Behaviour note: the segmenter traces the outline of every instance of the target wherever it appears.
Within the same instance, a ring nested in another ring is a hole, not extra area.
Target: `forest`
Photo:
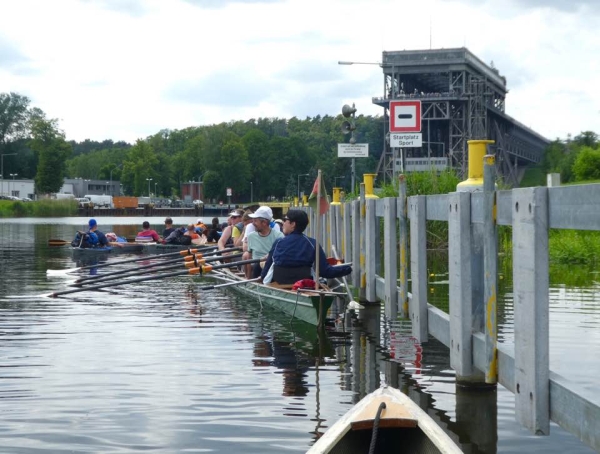
[[[304,119],[262,118],[209,125],[192,126],[179,130],[162,130],[133,144],[123,142],[86,140],[82,142],[68,141],[57,120],[49,118],[40,108],[30,106],[29,98],[16,93],[0,93],[0,150],[4,175],[15,173],[21,178],[34,178],[38,194],[58,192],[64,178],[120,180],[124,194],[138,196],[147,193],[149,179],[156,183],[156,197],[178,197],[181,183],[202,180],[206,199],[211,200],[224,199],[227,187],[233,190],[232,202],[249,199],[251,190],[255,200],[279,200],[296,195],[299,183],[301,191],[310,192],[318,168],[323,171],[326,187],[340,186],[350,193],[351,159],[337,157],[337,143],[348,142],[349,136],[340,132],[344,116],[318,116]],[[589,131],[565,140],[556,139],[548,148],[545,159],[538,167],[542,172],[560,172],[563,182],[600,179],[600,152],[598,134]],[[356,159],[356,175],[375,172],[383,148],[384,138],[383,116],[356,116],[356,143],[369,143],[369,157]]]

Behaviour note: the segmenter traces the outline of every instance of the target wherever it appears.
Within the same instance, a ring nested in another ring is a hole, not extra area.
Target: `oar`
[[[364,306],[359,303],[360,302],[355,301],[353,296],[351,292],[345,276],[342,276],[342,281],[349,299],[349,302],[346,309],[353,309],[355,310],[360,309],[364,309]],[[335,245],[332,245],[332,251],[334,256],[336,260],[340,260],[336,249]]]
[[[117,271],[106,273],[100,275],[88,276],[77,279],[71,286],[80,286],[90,284],[90,281],[99,282],[109,280],[113,280],[118,278],[144,274],[159,271],[176,268],[182,264],[181,258],[174,259],[150,264],[138,267],[134,269]],[[210,262],[219,260],[223,257],[217,256],[209,256],[206,258],[202,258],[202,254],[198,254],[195,256],[187,256],[183,258],[184,262],[190,263],[194,267]],[[228,257],[240,257],[244,254],[240,252],[239,254],[228,255]],[[175,263],[178,265],[165,267],[164,265],[170,264]]]
[[[136,258],[111,262],[68,269],[58,270],[46,270],[47,274],[55,275],[75,272],[78,271],[83,270],[130,263],[158,258],[162,258],[176,256],[186,256],[198,253],[206,253],[211,251],[215,251],[215,254],[220,253],[238,250],[242,247],[235,247],[221,250],[217,252],[217,248],[212,246],[211,247],[201,248],[192,248],[175,252],[151,255],[146,255]]]
[[[231,282],[226,283],[222,284],[199,287],[199,290],[207,290],[216,289],[224,287],[239,285],[247,284],[248,283],[257,281],[261,279],[262,278],[259,277],[255,278],[246,280]]]
[[[69,244],[71,244],[71,241],[61,240],[63,239],[52,239],[48,240],[48,245],[51,246],[61,246]]]
[[[139,282],[162,279],[168,277],[180,276],[188,274],[193,275],[200,275],[214,270],[252,263],[256,263],[261,261],[261,259],[251,259],[214,266],[208,265],[192,268],[188,270],[176,271],[159,275],[145,276],[137,278],[129,279],[119,282],[102,283],[97,285],[81,287],[52,293],[44,296],[52,297],[56,297],[68,294],[92,290],[96,290],[109,287],[114,287]]]
[[[119,275],[119,276],[112,275],[114,276],[103,277],[99,277],[95,280],[87,280],[80,282],[78,281],[69,285],[70,287],[89,288],[96,288],[98,282],[104,283],[104,282],[117,280],[122,278],[123,276]],[[183,266],[181,262],[176,264],[167,266],[162,266],[158,268],[154,268],[150,270],[144,270],[143,272],[136,274],[129,274],[123,277],[133,277],[139,275],[147,275],[151,274],[155,275],[159,272],[180,268]],[[184,262],[183,265],[186,268],[197,268],[196,264],[190,261],[188,262]]]

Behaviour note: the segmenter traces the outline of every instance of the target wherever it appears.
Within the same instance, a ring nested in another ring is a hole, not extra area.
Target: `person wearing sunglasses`
[[[274,243],[261,273],[261,277],[264,283],[276,282],[280,284],[292,284],[303,279],[314,279],[314,264],[316,256],[316,240],[305,235],[304,232],[309,222],[307,213],[301,210],[289,210],[283,219],[283,232],[285,237]],[[330,279],[345,276],[352,272],[352,267],[348,265],[339,265],[333,266],[329,264],[324,251],[319,244],[319,277]]]

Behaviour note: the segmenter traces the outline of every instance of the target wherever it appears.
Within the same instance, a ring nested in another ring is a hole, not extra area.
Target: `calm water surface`
[[[83,292],[52,299],[40,295],[67,288],[67,280],[47,277],[46,269],[66,269],[83,263],[75,261],[67,247],[48,248],[48,238],[71,239],[75,230],[85,227],[87,218],[55,219],[0,220],[0,453],[34,453],[228,452],[262,453],[303,452],[336,420],[366,393],[386,382],[403,390],[422,406],[467,452],[482,453],[534,451],[548,453],[593,452],[554,424],[550,437],[535,437],[515,423],[513,395],[500,386],[496,393],[469,393],[456,390],[446,348],[434,339],[421,347],[410,338],[408,325],[381,323],[378,310],[366,310],[339,320],[321,337],[304,324],[295,323],[251,300],[226,291],[197,289],[208,281],[188,276],[130,284],[96,292]],[[551,368],[595,392],[600,369],[600,291],[597,274],[579,284],[553,285],[551,292]],[[131,236],[139,229],[142,218],[99,218],[101,229]],[[512,342],[512,297],[508,283],[503,300],[503,342]],[[444,276],[432,280],[431,292],[443,302]],[[137,265],[129,263],[96,270],[135,269]],[[131,256],[113,255],[101,260],[118,261]],[[150,218],[156,228],[162,228],[162,218]],[[190,220],[176,217],[175,224],[186,224]]]

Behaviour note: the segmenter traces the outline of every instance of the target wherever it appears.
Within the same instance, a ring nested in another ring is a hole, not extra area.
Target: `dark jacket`
[[[285,268],[313,267],[315,259],[315,254],[316,240],[305,235],[299,232],[293,232],[288,235],[276,241],[273,246],[269,254],[265,265],[261,274],[262,279],[266,276],[269,269],[272,265]],[[320,276],[327,279],[345,276],[351,273],[352,269],[350,265],[343,265],[333,266],[329,265],[327,258],[321,246],[319,246],[319,272]]]
[[[107,246],[109,242],[104,233],[98,230],[97,229],[94,233],[97,235],[98,239],[98,245],[99,247],[103,247]]]

